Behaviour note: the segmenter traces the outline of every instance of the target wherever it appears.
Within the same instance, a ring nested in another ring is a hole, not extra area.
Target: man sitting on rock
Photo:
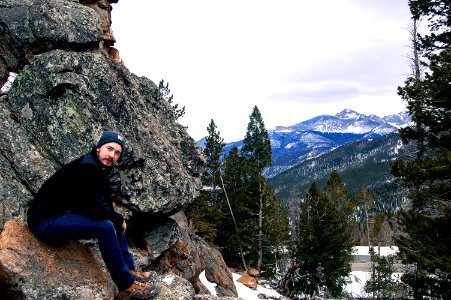
[[[28,225],[31,231],[40,239],[47,242],[55,242],[70,239],[97,239],[100,251],[106,266],[120,291],[119,296],[124,297],[132,296],[136,298],[147,299],[156,291],[150,279],[150,272],[136,272],[132,255],[129,252],[125,236],[126,224],[122,215],[114,211],[111,197],[112,191],[108,177],[108,173],[117,162],[125,149],[125,143],[123,138],[119,133],[112,131],[105,131],[91,152],[65,165],[46,181],[35,196],[28,209]]]

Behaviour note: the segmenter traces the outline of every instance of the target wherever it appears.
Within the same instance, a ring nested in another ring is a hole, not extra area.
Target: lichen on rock
[[[195,142],[186,132],[185,128],[171,119],[171,106],[159,97],[157,87],[150,81],[139,77],[129,72],[126,68],[111,61],[102,51],[80,52],[61,50],[54,50],[36,56],[17,77],[9,94],[9,110],[18,116],[18,125],[29,135],[31,144],[52,162],[60,165],[66,163],[89,150],[104,129],[113,129],[122,132],[127,142],[127,150],[118,168],[121,183],[118,198],[122,204],[133,212],[172,214],[180,210],[194,199],[200,186],[200,174],[203,164],[201,151]]]

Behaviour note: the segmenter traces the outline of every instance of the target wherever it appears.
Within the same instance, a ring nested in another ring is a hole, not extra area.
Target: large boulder
[[[53,298],[58,299],[113,299],[117,290],[108,273],[95,258],[90,250],[80,243],[72,241],[59,245],[48,245],[37,240],[25,225],[11,221],[7,221],[0,236],[0,299],[25,299],[36,300]]]
[[[5,0],[0,2],[0,65],[4,66],[5,70],[0,69],[0,84],[6,79],[7,71],[18,72],[30,61],[34,54],[44,52],[56,48],[71,48],[84,49],[97,48],[103,37],[102,21],[104,17],[95,10],[74,1],[60,0]]]
[[[116,40],[111,29],[111,3],[117,3],[119,0],[82,0],[78,1],[62,0],[1,0],[0,5],[0,87],[4,83],[9,72],[18,72],[28,63],[34,55],[58,48],[63,49],[87,50],[101,48],[106,52],[118,56],[117,50],[113,46]]]
[[[76,241],[69,241],[56,245],[45,244],[36,239],[25,225],[12,221],[7,221],[0,236],[0,300],[31,300],[54,299],[77,300],[107,299],[112,300],[118,295],[118,291],[109,274],[99,259],[97,251],[92,251],[90,246]],[[190,282],[176,275],[168,274],[154,277],[158,292],[151,298],[157,300],[172,299],[189,300],[194,297],[195,291]]]
[[[231,297],[237,297],[238,294],[235,286],[232,274],[225,263],[221,254],[218,249],[212,246],[208,245],[204,240],[198,243],[200,251],[201,256],[203,259],[206,280],[210,281],[208,282],[216,283],[215,289],[218,296]]]
[[[68,241],[55,245],[44,243],[36,239],[25,224],[12,221],[7,221],[0,236],[0,299],[13,300],[62,299],[72,300],[79,299],[113,299],[117,294],[117,288],[112,281],[102,261],[96,242],[91,240],[78,242],[74,241]],[[216,285],[216,296],[221,297],[237,297],[237,292],[231,274],[228,270],[219,252],[197,237],[193,237],[186,240],[186,234],[181,234],[177,240],[150,265],[139,256],[144,255],[140,249],[132,248],[131,250],[135,257],[139,268],[152,269],[158,271],[154,278],[159,291],[153,299],[192,299],[195,294],[209,294],[208,289],[199,281],[199,273],[205,271],[206,279]],[[177,219],[184,219],[178,213]],[[183,229],[179,227],[178,231],[182,233]]]
[[[112,47],[115,40],[111,30],[111,4],[119,0],[2,0],[0,6],[0,128],[0,299],[112,299],[118,292],[104,266],[95,241],[67,242],[60,245],[49,245],[36,240],[25,225],[27,207],[34,194],[51,175],[64,164],[91,150],[104,129],[120,131],[126,139],[127,148],[111,178],[118,210],[124,214],[127,220],[131,250],[140,269],[158,271],[157,282],[160,290],[155,299],[191,299],[196,294],[209,294],[198,278],[204,270],[206,278],[217,285],[217,295],[236,297],[237,293],[231,275],[218,250],[210,246],[190,231],[183,210],[196,198],[201,186],[201,176],[205,163],[201,149],[177,121],[177,110],[161,95],[157,86],[149,79],[132,74],[122,63],[116,49]],[[17,74],[11,86],[9,80]],[[4,84],[8,79],[8,89]]]
[[[130,212],[173,215],[192,202],[200,187],[200,175],[203,164],[202,153],[198,145],[187,133],[184,127],[175,121],[174,112],[170,104],[159,96],[159,90],[151,80],[131,74],[123,65],[111,61],[102,51],[81,52],[62,50],[53,50],[34,57],[18,76],[10,89],[5,119],[12,116],[26,137],[25,143],[44,159],[35,160],[25,153],[13,153],[21,163],[15,170],[17,175],[29,191],[34,192],[50,174],[43,175],[41,165],[47,169],[50,164],[55,169],[84,153],[90,150],[104,129],[113,129],[121,132],[126,137],[127,149],[114,177],[117,189],[116,199]],[[33,166],[32,171],[21,166]]]
[[[200,187],[200,175],[204,164],[202,152],[195,141],[188,135],[185,128],[176,122],[174,108],[160,96],[158,87],[151,80],[131,74],[125,66],[112,60],[102,46],[110,24],[110,4],[118,0],[77,1],[59,0],[10,0],[0,2],[0,60],[3,75],[14,72],[18,74],[7,95],[0,96],[0,153],[0,196],[1,202],[0,224],[12,218],[23,222],[28,202],[46,179],[64,164],[90,150],[104,129],[121,131],[127,140],[127,150],[114,176],[116,196],[123,212],[129,217],[140,213],[170,215],[181,210],[194,200]]]
[[[220,252],[214,247],[208,244],[202,239],[191,232],[185,215],[182,213],[178,213],[167,220],[147,230],[144,237],[147,247],[147,252],[150,253],[151,262],[149,266],[143,267],[152,269],[161,273],[165,273],[169,272],[177,275],[190,281],[198,294],[209,294],[208,289],[200,282],[199,275],[204,271],[206,279],[212,283],[216,284],[216,295],[235,297],[238,295],[234,284],[232,275],[226,265]],[[160,253],[159,257],[156,253]]]

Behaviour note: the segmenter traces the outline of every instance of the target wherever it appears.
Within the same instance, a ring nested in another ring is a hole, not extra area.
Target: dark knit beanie
[[[96,145],[97,149],[98,148],[105,144],[110,142],[114,142],[122,146],[122,152],[126,151],[125,150],[125,141],[123,136],[117,132],[113,131],[104,131],[102,135]]]

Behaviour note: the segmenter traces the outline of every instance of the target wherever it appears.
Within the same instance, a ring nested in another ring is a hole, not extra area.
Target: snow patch
[[[7,93],[10,89],[17,75],[17,74],[13,72],[9,72],[9,76],[5,84],[1,87],[0,92],[0,94]]]
[[[205,275],[205,271],[203,271],[199,276],[199,278],[202,283],[208,290],[212,295],[217,296],[216,292],[216,288],[217,284],[215,283],[213,283],[207,280]]]
[[[272,288],[264,286],[259,284],[255,290],[247,287],[241,283],[237,282],[241,275],[232,272],[233,279],[238,295],[239,299],[252,300],[260,300],[259,294],[261,295],[266,299],[286,299]],[[198,276],[201,282],[208,290],[212,295],[217,296],[216,291],[216,284],[211,282],[207,280],[205,274],[205,270]]]
[[[345,289],[348,293],[352,295],[353,298],[371,298],[371,295],[365,292],[364,288],[367,281],[371,279],[371,273],[363,271],[352,271],[350,275],[348,284],[347,284]],[[402,274],[400,273],[392,273],[392,279],[397,282],[401,282],[400,278]]]
[[[258,300],[262,299],[258,296],[260,295],[264,295],[264,298],[277,299],[282,299],[283,297],[273,289],[258,285],[256,290],[251,289],[240,283],[236,281],[241,277],[241,275],[234,273],[232,273],[233,279],[238,293],[238,297],[241,299],[250,300]]]
[[[351,125],[347,127],[344,132],[348,133],[352,133],[359,134],[364,133],[366,132],[365,128],[362,127],[358,125]]]
[[[291,129],[287,128],[275,128],[277,129],[273,130],[273,132],[282,133],[291,133],[292,131]]]
[[[169,285],[172,284],[173,280],[174,282],[175,276],[173,275],[168,275],[170,276],[165,276],[162,280],[165,284]]]
[[[288,144],[283,148],[288,149],[289,149],[297,145],[299,143],[295,142],[293,142]]]
[[[399,251],[398,247],[396,246],[390,246],[386,247],[373,247],[373,250],[378,254],[382,256],[392,255],[396,255]],[[357,246],[353,247],[353,255],[370,255],[369,248],[368,246]]]

